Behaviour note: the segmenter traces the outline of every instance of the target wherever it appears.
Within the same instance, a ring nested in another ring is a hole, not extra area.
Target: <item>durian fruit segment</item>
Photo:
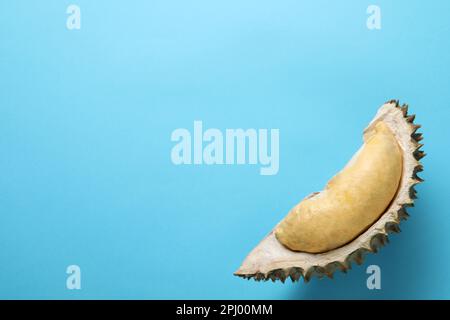
[[[401,231],[398,226],[401,220],[409,217],[405,208],[413,206],[416,193],[414,186],[423,181],[416,173],[423,171],[423,167],[419,160],[426,155],[420,149],[423,145],[419,142],[422,138],[422,134],[416,132],[420,125],[414,124],[415,115],[407,115],[408,105],[400,106],[398,102],[393,100],[384,104],[378,111],[376,115],[364,132],[369,132],[381,121],[389,127],[402,151],[402,172],[400,182],[396,194],[382,215],[365,231],[351,241],[346,244],[331,250],[319,253],[310,253],[291,250],[279,242],[275,235],[275,231],[279,224],[251,251],[235,274],[243,278],[259,280],[280,280],[284,282],[288,277],[295,282],[302,277],[307,281],[314,276],[321,277],[325,276],[332,277],[334,272],[338,270],[345,272],[350,268],[353,261],[361,265],[364,255],[369,252],[375,252],[388,241],[388,233]]]

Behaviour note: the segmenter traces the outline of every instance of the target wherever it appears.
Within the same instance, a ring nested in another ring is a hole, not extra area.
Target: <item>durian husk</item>
[[[408,115],[408,105],[404,104],[400,106],[398,100],[392,100],[385,103],[378,111],[366,130],[373,126],[378,121],[383,120],[393,132],[403,152],[403,168],[401,180],[396,195],[386,210],[375,223],[353,240],[345,245],[327,252],[316,254],[292,251],[281,244],[276,238],[274,233],[275,227],[251,252],[246,258],[238,270],[233,274],[247,279],[280,281],[284,282],[288,277],[294,282],[302,278],[307,282],[314,276],[320,277],[327,276],[332,278],[335,271],[340,270],[344,272],[351,268],[352,261],[362,265],[365,254],[370,253],[375,253],[389,241],[388,237],[389,233],[398,233],[400,221],[408,218],[407,208],[414,206],[414,201],[416,194],[415,186],[423,181],[416,173],[423,171],[423,165],[418,161],[426,155],[420,150],[423,145],[419,142],[422,138],[422,134],[417,132],[420,126],[414,123],[415,115]]]

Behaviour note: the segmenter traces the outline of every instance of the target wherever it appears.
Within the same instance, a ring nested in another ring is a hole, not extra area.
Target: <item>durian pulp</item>
[[[379,122],[364,134],[364,144],[345,167],[329,181],[324,190],[302,201],[294,207],[278,226],[275,231],[276,238],[285,246],[291,250],[312,253],[320,253],[329,251],[342,246],[356,238],[375,222],[384,212],[394,197],[400,184],[402,172],[402,152],[393,133],[383,121]]]

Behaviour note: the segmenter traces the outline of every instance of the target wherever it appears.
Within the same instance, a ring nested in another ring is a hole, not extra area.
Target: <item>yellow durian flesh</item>
[[[379,122],[364,134],[364,144],[342,171],[337,174],[329,181],[324,190],[305,199],[292,209],[275,230],[275,235],[279,242],[291,250],[312,253],[323,253],[341,247],[354,239],[374,223],[385,211],[396,194],[402,176],[402,152],[393,133],[383,121]]]

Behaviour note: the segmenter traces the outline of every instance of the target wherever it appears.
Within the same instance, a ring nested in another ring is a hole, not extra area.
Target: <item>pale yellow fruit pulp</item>
[[[385,211],[396,194],[402,176],[402,153],[394,135],[383,121],[379,122],[364,134],[364,144],[342,171],[337,174],[329,181],[324,190],[307,198],[294,207],[275,230],[276,239],[291,250],[312,253],[323,253],[341,247],[354,239],[374,223]]]

